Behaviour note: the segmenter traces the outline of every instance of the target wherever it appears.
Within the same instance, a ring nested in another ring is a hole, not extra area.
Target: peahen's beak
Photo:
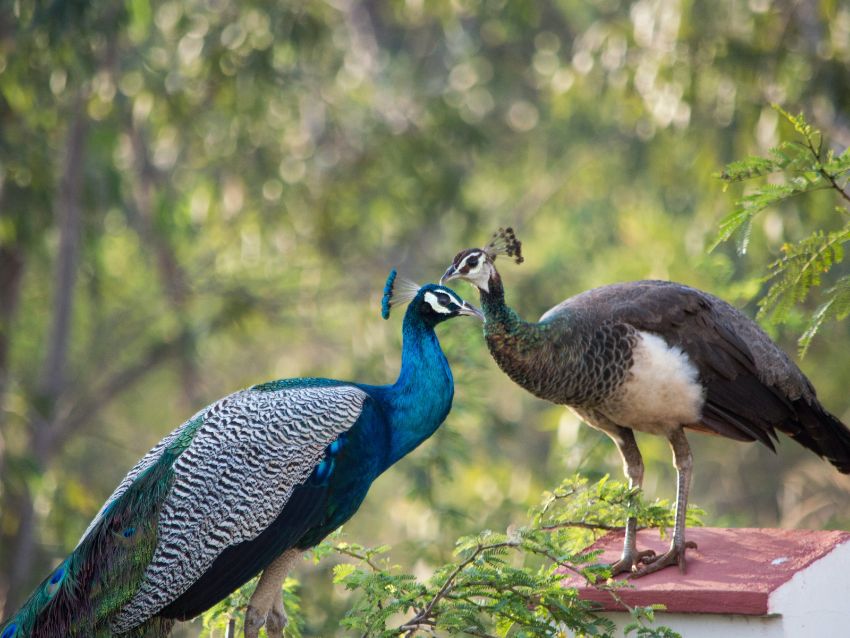
[[[457,278],[459,276],[457,271],[452,263],[443,275],[440,280],[440,285],[444,285],[447,282]]]
[[[461,315],[473,316],[476,317],[482,321],[485,321],[485,317],[482,311],[470,304],[464,301],[460,308],[459,313]]]

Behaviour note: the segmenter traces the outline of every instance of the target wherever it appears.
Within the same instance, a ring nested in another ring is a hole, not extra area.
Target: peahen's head
[[[434,284],[427,284],[420,287],[408,281],[396,282],[396,270],[392,270],[387,280],[382,301],[382,316],[387,319],[392,308],[407,302],[411,303],[406,316],[414,312],[416,317],[427,325],[432,327],[446,320],[457,316],[464,315],[477,317],[483,321],[483,313],[475,307],[463,300],[453,291],[445,286]]]
[[[499,276],[494,263],[497,256],[503,254],[514,258],[517,263],[522,263],[521,243],[516,237],[511,227],[504,229],[500,228],[483,248],[471,248],[460,251],[454,258],[451,264],[440,280],[441,285],[455,279],[463,279],[471,283],[484,292],[490,292],[490,282],[498,280]]]

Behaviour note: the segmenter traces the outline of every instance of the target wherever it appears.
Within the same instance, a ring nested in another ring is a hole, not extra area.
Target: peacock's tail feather
[[[130,487],[111,502],[79,545],[37,588],[20,610],[0,628],[0,638],[54,638],[59,635],[74,638],[112,638],[110,622],[138,589],[146,567],[151,560],[157,540],[157,524],[161,506],[172,482],[174,461],[187,446],[200,423],[195,427],[190,427],[168,447],[154,464],[140,474]],[[169,635],[173,620],[152,617],[123,636],[130,638],[157,638]]]

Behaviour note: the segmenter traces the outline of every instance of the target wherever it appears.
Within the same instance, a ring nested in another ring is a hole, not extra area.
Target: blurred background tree
[[[392,265],[419,282],[437,279],[457,249],[480,244],[500,225],[513,225],[524,242],[525,265],[505,272],[509,303],[532,318],[569,295],[601,283],[648,277],[675,279],[708,290],[755,314],[761,272],[787,242],[843,225],[829,191],[779,202],[757,218],[747,255],[739,256],[731,245],[706,254],[717,225],[743,191],[724,194],[713,174],[730,160],[764,152],[794,132],[769,103],[804,112],[838,151],[850,144],[850,7],[835,0],[646,0],[303,2],[200,0],[100,3],[13,0],[0,5],[0,601],[9,612],[75,542],[102,501],[140,455],[195,409],[236,388],[276,377],[319,375],[384,382],[398,370],[400,320],[379,321],[378,301],[385,274]],[[378,483],[347,530],[350,537],[370,546],[388,542],[422,573],[451,553],[456,536],[489,527],[502,530],[564,476],[578,470],[593,478],[620,469],[611,444],[563,409],[527,396],[495,368],[472,322],[440,331],[457,383],[455,408],[440,433]],[[846,528],[849,480],[797,446],[783,444],[777,457],[761,447],[693,436],[698,465],[691,499],[709,510],[708,524]],[[803,364],[827,406],[848,421],[850,325],[833,322],[822,327]],[[342,588],[331,586],[330,564],[300,569],[307,636],[333,635],[350,601]],[[675,482],[664,442],[640,439],[648,467],[646,493],[671,498]],[[771,333],[791,352],[805,325],[806,309],[794,310]],[[197,635],[198,624],[185,624],[182,635]]]

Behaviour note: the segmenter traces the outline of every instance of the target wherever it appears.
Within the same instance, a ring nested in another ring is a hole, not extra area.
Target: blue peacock
[[[281,585],[294,560],[355,514],[374,479],[434,433],[447,416],[453,400],[453,377],[434,330],[439,323],[463,314],[483,319],[483,314],[447,288],[437,285],[396,285],[396,271],[391,272],[383,292],[382,313],[386,320],[392,306],[410,301],[404,317],[401,371],[395,384],[378,386],[320,378],[299,378],[274,381],[238,391],[204,408],[158,443],[128,473],[89,526],[75,550],[41,584],[17,614],[0,627],[0,638],[101,638],[118,634],[130,638],[155,638],[168,635],[175,621],[195,617],[261,571],[260,581],[246,612],[244,636],[254,638],[264,624],[269,636],[281,636],[286,620],[281,597]]]

